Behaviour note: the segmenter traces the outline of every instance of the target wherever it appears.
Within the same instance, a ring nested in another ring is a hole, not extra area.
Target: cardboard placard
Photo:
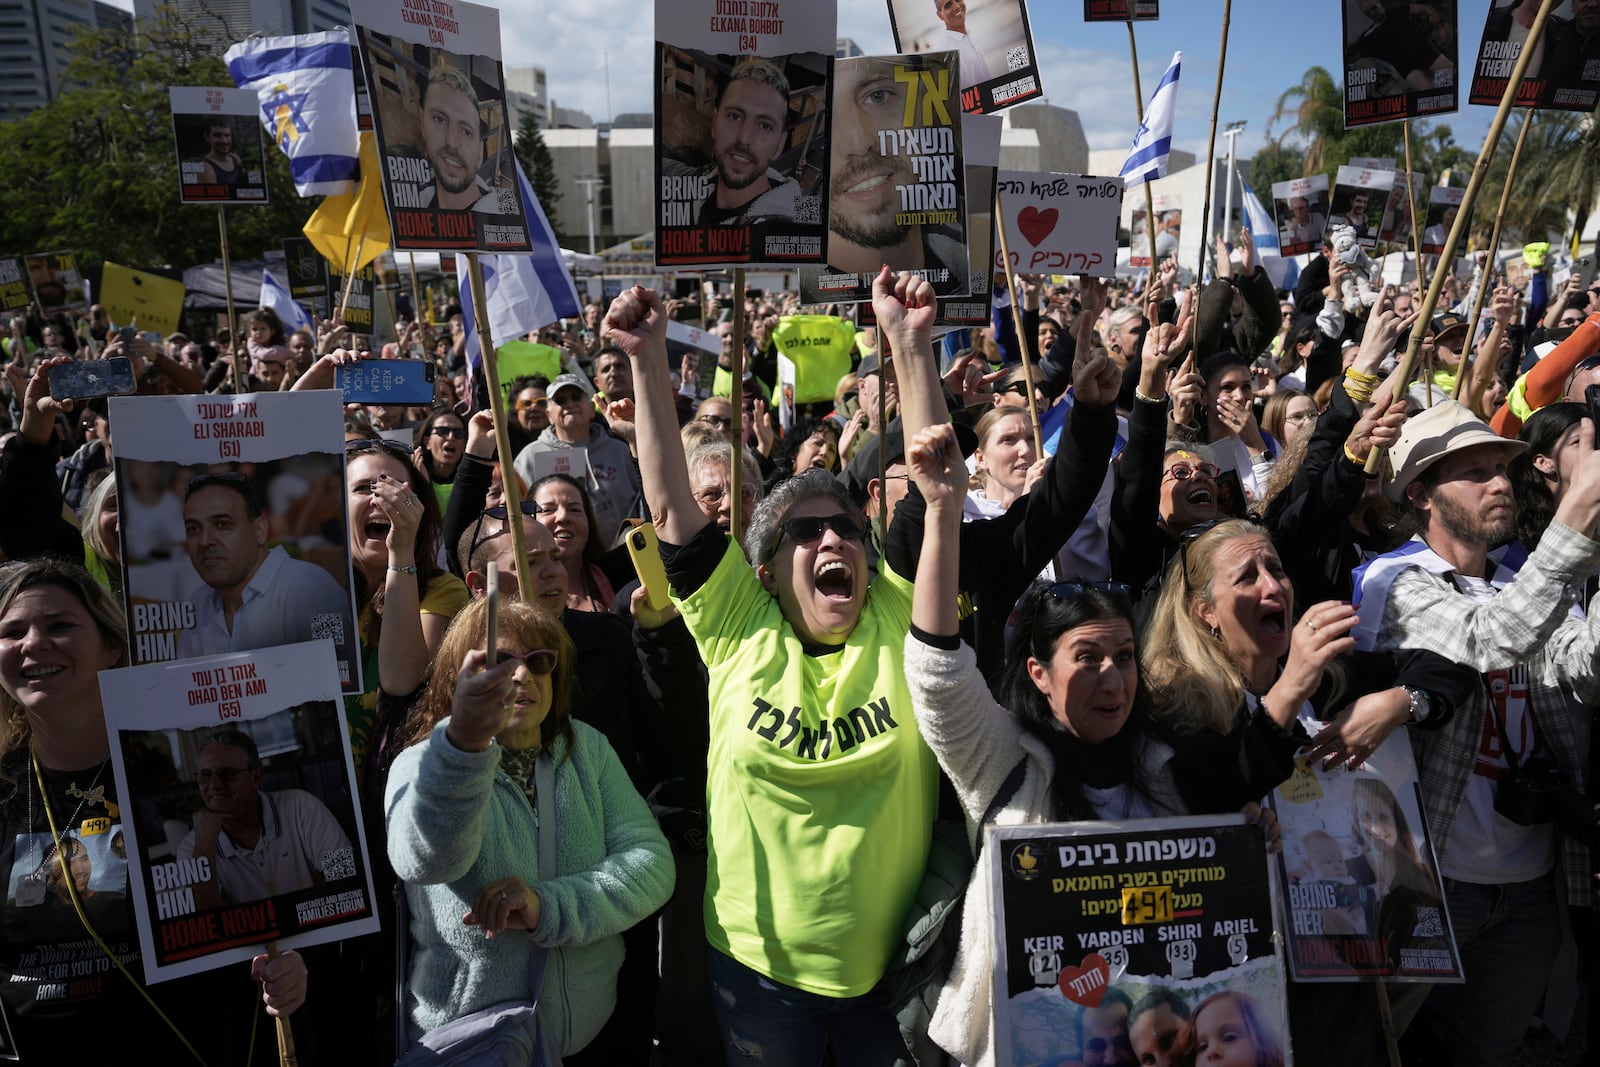
[[[382,163],[384,197],[395,250],[530,251],[532,246],[518,182],[501,60],[499,13],[495,8],[458,0],[430,3],[419,0],[356,0],[350,5]]]
[[[31,288],[42,313],[49,314],[56,311],[86,308],[88,302],[83,291],[83,279],[76,265],[74,252],[30,253],[24,257]]]
[[[363,693],[347,526],[341,396],[333,390],[252,394],[112,397],[110,419],[116,429],[121,559],[131,662],[136,665],[324,639],[336,645],[340,680],[348,692]]]
[[[1000,143],[1004,121],[998,116],[964,113],[962,121],[967,195],[968,296],[940,299],[937,326],[984,326],[990,323],[992,301],[994,250],[997,242],[993,209],[998,173]]]
[[[1177,253],[1182,225],[1183,199],[1181,194],[1170,193],[1153,195],[1152,202],[1156,220],[1156,261],[1162,260]],[[1136,194],[1130,222],[1130,265],[1134,267],[1150,267],[1152,263],[1149,234],[1143,197],[1141,193]]]
[[[262,204],[268,201],[259,96],[253,89],[171,86],[169,91],[180,182],[180,202],[187,204]]]
[[[795,266],[825,262],[832,182],[829,163],[837,0],[655,0],[655,110],[657,203],[654,256],[657,267]]]
[[[1582,18],[1575,16],[1573,0],[1561,0],[1547,19],[1538,47],[1540,54],[1531,57],[1514,101],[1516,107],[1592,112],[1600,101],[1600,57],[1595,53],[1594,38],[1600,27],[1600,15],[1584,0]],[[1526,33],[1539,5],[1507,0],[1494,0],[1487,16],[1474,67],[1468,103],[1498,107],[1525,43]]]
[[[295,301],[303,300],[324,306],[329,291],[327,263],[309,239],[304,237],[290,237],[281,240],[286,266],[286,282]]]
[[[1415,0],[1398,4],[1385,0],[1381,3],[1343,3],[1344,121],[1347,128],[1447,114],[1458,110],[1457,10],[1455,0]]]
[[[308,946],[376,932],[379,923],[332,645],[321,641],[100,673],[100,683],[123,822],[120,826],[147,982],[154,983],[250,960],[274,940],[280,949]]]
[[[0,257],[0,312],[8,312],[26,309],[32,301],[22,257],[13,255]]]
[[[1084,0],[1084,22],[1102,22],[1106,21],[1127,22],[1131,17],[1134,21],[1147,20],[1155,20],[1159,18],[1159,0]],[[1131,16],[1128,9],[1131,3],[1133,9]]]
[[[1465,193],[1464,189],[1433,185],[1430,189],[1421,239],[1421,253],[1426,254],[1441,254],[1453,226]]]
[[[897,53],[955,51],[959,56],[961,110],[972,113],[989,114],[1042,96],[1038,61],[1024,0],[995,0],[986,4],[941,5],[925,0],[887,0]]]
[[[142,331],[169,334],[179,330],[185,295],[185,287],[182,281],[108,262],[103,265],[100,287],[100,302],[114,325],[123,326],[137,324]]]
[[[348,301],[344,299],[347,278],[336,273],[330,263],[328,267],[330,311],[336,313],[343,302],[345,308],[343,321],[351,333],[371,337],[375,332],[376,288],[376,273],[373,265],[369,262],[355,273]]]
[[[1388,197],[1378,235],[1380,240],[1410,246],[1413,230],[1411,213],[1415,204],[1424,204],[1426,200],[1427,181],[1425,174],[1396,171],[1396,176]],[[1408,182],[1410,187],[1410,196],[1406,195]]]
[[[1365,248],[1374,249],[1378,242],[1382,216],[1388,202],[1388,195],[1395,182],[1395,171],[1360,168],[1352,165],[1338,167],[1331,200],[1331,212],[1327,223],[1328,227],[1348,226],[1353,229],[1358,242]]]
[[[1307,253],[1319,248],[1327,227],[1329,178],[1324,174],[1308,177],[1273,183],[1271,190],[1275,220],[1279,230],[1280,254],[1285,257]]]
[[[1122,178],[1074,174],[1006,171],[999,172],[1000,201],[1013,270],[1025,273],[1057,273],[1112,278],[1116,264],[1117,230],[1125,187]],[[1006,269],[997,252],[995,270]]]

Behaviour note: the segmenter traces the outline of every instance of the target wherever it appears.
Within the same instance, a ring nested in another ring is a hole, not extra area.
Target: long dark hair
[[[1057,806],[1054,818],[1070,818],[1073,811],[1089,807],[1076,776],[1063,772],[1070,763],[1082,761],[1089,748],[1056,719],[1046,698],[1034,682],[1027,667],[1031,658],[1045,665],[1053,659],[1059,639],[1077,627],[1099,621],[1126,621],[1131,634],[1137,632],[1133,608],[1127,593],[1084,586],[1066,594],[1057,592],[1058,585],[1038,580],[1024,595],[1018,605],[1016,625],[999,678],[998,690],[1002,704],[1010,710],[1024,730],[1045,744],[1055,757],[1057,768],[1051,790]],[[1141,678],[1135,692],[1132,713],[1115,740],[1135,745],[1151,734],[1152,724]],[[1150,793],[1137,778],[1128,782],[1138,793]]]
[[[545,476],[534,482],[524,499],[533,500],[541,486],[556,482],[570,486],[579,493],[588,526],[588,534],[580,556],[585,564],[599,565],[609,547],[598,535],[599,525],[589,493],[580,481],[566,474],[554,473]]]
[[[1552,457],[1566,433],[1588,415],[1586,406],[1580,403],[1562,402],[1549,405],[1534,413],[1522,426],[1519,439],[1531,447],[1509,461],[1507,470],[1517,504],[1516,533],[1529,551],[1534,549],[1553,518],[1557,505],[1551,481],[1533,464],[1536,457]]]
[[[418,526],[414,564],[417,569],[415,576],[420,604],[431,581],[445,571],[436,564],[440,553],[442,520],[436,495],[429,489],[427,479],[414,464],[411,451],[400,444],[382,439],[356,439],[345,442],[346,465],[351,459],[364,454],[377,454],[394,460],[404,467],[406,481],[422,506],[422,516]],[[358,603],[365,603],[374,609],[370,632],[363,637],[370,648],[377,648],[381,630],[381,619],[386,585],[381,581],[375,590],[368,589],[360,568],[355,568],[353,573]],[[356,531],[350,530],[346,535],[353,538]]]
[[[434,407],[414,433],[414,444],[421,451],[422,469],[431,484],[448,484],[453,481],[454,471],[448,480],[435,470],[433,458],[427,446],[429,437],[435,425],[446,417],[454,419],[460,424],[463,431],[467,429],[466,419],[449,407]],[[465,459],[464,440],[463,438],[463,453],[461,461]]]

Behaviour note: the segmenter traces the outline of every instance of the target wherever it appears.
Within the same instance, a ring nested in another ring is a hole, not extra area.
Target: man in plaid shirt
[[[1600,453],[1594,452],[1594,427],[1583,420],[1576,445],[1560,451],[1551,477],[1559,502],[1554,519],[1531,554],[1518,543],[1490,552],[1514,535],[1515,503],[1505,464],[1527,445],[1501,438],[1462,405],[1447,400],[1408,421],[1390,457],[1395,473],[1388,493],[1408,505],[1418,530],[1411,542],[1357,572],[1362,639],[1381,649],[1422,647],[1479,670],[1486,684],[1482,705],[1461,707],[1440,729],[1412,732],[1426,813],[1468,982],[1434,987],[1423,1009],[1457,1064],[1508,1064],[1538,1006],[1561,942],[1560,906],[1588,904],[1589,860],[1585,842],[1558,829],[1548,812],[1529,817],[1500,799],[1510,775],[1535,760],[1559,768],[1571,789],[1583,790],[1591,704],[1600,703],[1596,666],[1600,626],[1577,609],[1577,595],[1600,564]],[[1413,702],[1413,718],[1425,721],[1428,709]]]

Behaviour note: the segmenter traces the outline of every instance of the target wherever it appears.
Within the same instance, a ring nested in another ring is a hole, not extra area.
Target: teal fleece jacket
[[[573,721],[574,747],[556,753],[557,872],[540,872],[538,832],[532,806],[519,785],[500,770],[501,749],[497,742],[484,752],[465,752],[448,742],[441,722],[426,740],[403,751],[392,766],[385,797],[389,858],[407,893],[412,944],[405,1005],[410,1041],[435,1027],[502,1001],[527,998],[528,955],[534,943],[550,950],[537,1014],[565,1056],[577,1052],[593,1039],[612,1013],[623,950],[621,933],[662,906],[672,893],[675,871],[666,840],[605,737],[582,722]],[[509,931],[492,939],[462,922],[480,888],[515,874],[539,895],[543,909],[532,933]]]

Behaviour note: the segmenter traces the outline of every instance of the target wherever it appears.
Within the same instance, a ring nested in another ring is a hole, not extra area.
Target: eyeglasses
[[[1192,466],[1187,464],[1175,464],[1164,473],[1163,480],[1170,479],[1181,482],[1185,482],[1197,477],[1214,481],[1220,473],[1220,468],[1213,464],[1204,462]]]
[[[1014,393],[1019,396],[1026,396],[1027,392],[1027,383],[1023,380],[1019,380],[1004,386],[996,391],[1000,394]]]
[[[519,399],[515,405],[516,410],[520,412],[532,410],[542,410],[546,408],[548,404],[548,397],[538,397],[540,398]]]
[[[508,509],[506,505],[497,505],[483,509],[482,514],[487,517],[503,521],[507,518]],[[540,514],[539,504],[530,500],[519,501],[519,510],[522,515],[533,516]]]
[[[1563,315],[1559,321],[1558,326],[1568,326],[1579,325],[1584,321],[1582,316],[1572,316],[1570,317]]]
[[[203,769],[199,771],[198,778],[201,784],[208,784],[215,780],[219,780],[225,785],[230,785],[240,776],[248,773],[249,768],[220,768],[218,769]]]
[[[730,494],[730,490],[722,487],[714,486],[694,492],[693,496],[704,508],[718,508]],[[741,485],[740,499],[747,508],[755,503],[757,496],[756,488],[749,485]]]
[[[1284,420],[1287,423],[1299,423],[1313,421],[1317,418],[1317,413],[1313,412],[1303,412],[1287,415]]]
[[[1058,600],[1066,600],[1087,592],[1100,592],[1112,595],[1127,596],[1130,592],[1129,586],[1123,583],[1104,581],[1069,580],[1052,584],[1048,591]]]
[[[724,430],[731,430],[733,423],[731,417],[707,414],[696,416],[696,421],[703,422]]]
[[[832,529],[841,539],[864,540],[866,531],[848,514],[838,513],[830,516],[805,516],[786,519],[779,523],[780,531],[778,542],[785,533],[797,545],[807,545],[820,541],[826,529]]]
[[[452,438],[464,440],[467,436],[467,430],[463,427],[437,425],[429,429],[429,435],[444,438]]]
[[[497,663],[509,660],[522,662],[531,674],[541,676],[551,675],[557,665],[558,655],[556,651],[540,649],[525,653],[518,653],[498,648],[495,653]]]

